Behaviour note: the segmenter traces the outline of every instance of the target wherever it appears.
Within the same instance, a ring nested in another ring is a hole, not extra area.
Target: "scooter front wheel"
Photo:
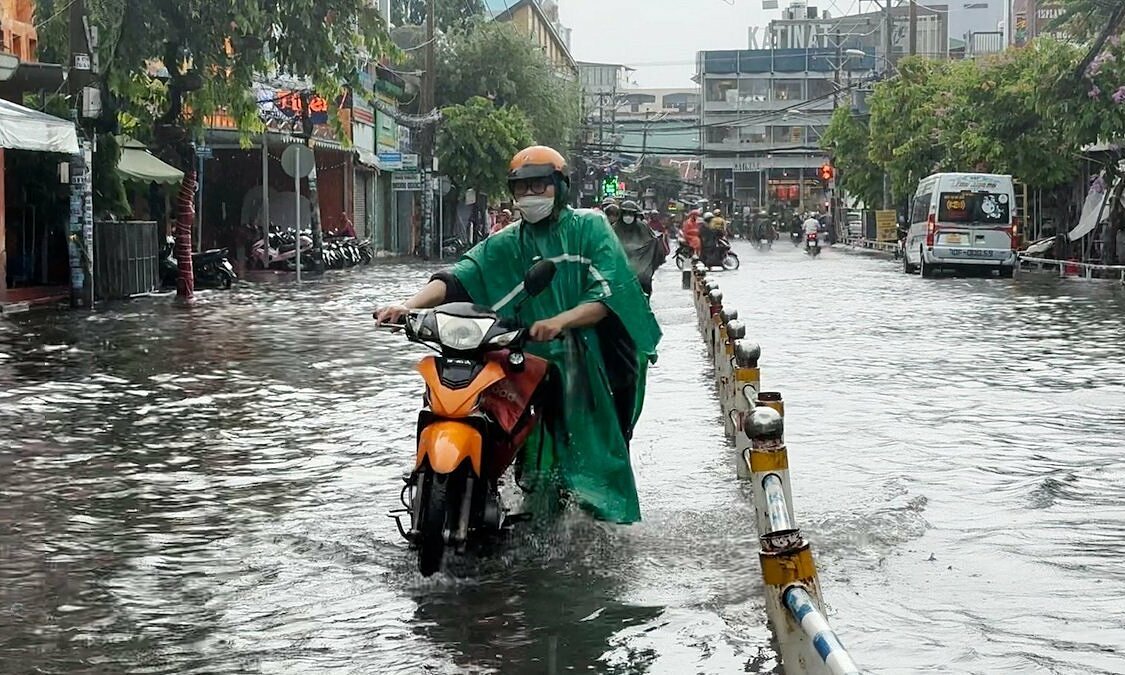
[[[740,261],[736,254],[732,253],[728,253],[722,260],[722,266],[724,270],[731,271],[739,269],[740,265]]]
[[[445,532],[450,503],[449,494],[450,476],[437,474],[427,468],[419,480],[422,487],[422,494],[418,497],[423,500],[420,518],[417,524],[417,544],[419,559],[419,570],[423,577],[431,576],[440,570],[445,548]]]

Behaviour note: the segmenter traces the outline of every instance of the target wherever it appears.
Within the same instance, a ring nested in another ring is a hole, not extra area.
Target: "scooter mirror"
[[[540,260],[531,266],[525,275],[524,284],[524,289],[528,296],[533,297],[540,294],[549,287],[556,273],[556,266],[554,262],[550,260]]]

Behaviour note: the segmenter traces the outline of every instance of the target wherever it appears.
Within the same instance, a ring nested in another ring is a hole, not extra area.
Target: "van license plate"
[[[952,256],[957,257],[982,258],[991,258],[996,257],[994,250],[974,249],[952,249],[950,252]]]
[[[943,237],[945,243],[952,244],[962,244],[962,238],[960,234],[948,234]]]

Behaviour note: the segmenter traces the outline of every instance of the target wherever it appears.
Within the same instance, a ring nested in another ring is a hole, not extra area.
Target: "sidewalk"
[[[19,313],[27,311],[33,307],[56,304],[60,302],[70,302],[70,288],[66,286],[38,286],[34,287],[9,289],[0,292],[0,315]]]

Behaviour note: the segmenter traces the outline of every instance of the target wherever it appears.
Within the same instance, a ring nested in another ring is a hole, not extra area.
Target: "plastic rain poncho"
[[[589,302],[603,302],[610,314],[594,327],[568,331],[562,341],[529,344],[526,351],[548,359],[557,366],[561,377],[561,410],[544,411],[555,423],[540,425],[525,444],[520,484],[533,490],[548,492],[554,486],[562,488],[599,519],[626,524],[640,520],[640,510],[627,443],[642,408],[647,367],[654,358],[661,332],[622,247],[604,216],[592,211],[579,211],[563,206],[557,216],[536,224],[516,223],[482,242],[463,256],[450,271],[475,303],[492,307],[502,316],[530,325]],[[555,261],[557,272],[549,288],[535,298],[527,299],[516,315],[526,271],[540,258]]]

